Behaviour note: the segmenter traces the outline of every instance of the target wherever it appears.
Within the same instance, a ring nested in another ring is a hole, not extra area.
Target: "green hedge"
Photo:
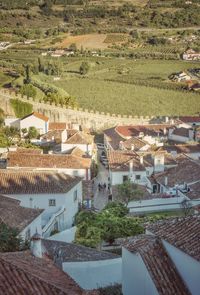
[[[17,99],[11,99],[10,102],[13,109],[17,118],[21,118],[31,113],[32,113],[33,109],[33,108],[32,104],[25,102],[23,102]]]

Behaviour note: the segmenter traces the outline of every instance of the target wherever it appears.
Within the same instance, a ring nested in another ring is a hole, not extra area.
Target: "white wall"
[[[68,229],[54,235],[49,237],[48,239],[51,240],[64,242],[71,243],[74,241],[75,237],[75,235],[77,227],[75,226],[73,227]]]
[[[168,210],[174,210],[181,209],[181,203],[185,198],[186,197],[178,196],[180,197],[162,198],[157,198],[148,200],[134,201],[129,202],[128,207],[131,213],[137,213],[152,212],[156,212]]]
[[[124,248],[122,248],[122,287],[123,295],[159,295],[159,294],[156,288],[142,259],[140,255],[138,254],[132,253],[127,250]]]
[[[116,283],[121,284],[121,267],[122,261],[120,257],[115,259],[104,260],[98,261],[74,262],[67,262],[63,263],[63,271],[67,273],[84,289],[89,290],[96,289],[100,287],[105,287]]]
[[[26,239],[26,234],[30,229],[30,237],[32,237],[37,231],[38,233],[38,234],[42,235],[42,214],[40,214],[37,218],[32,221],[27,227],[20,232],[19,236],[24,240]]]
[[[89,144],[91,145],[83,144],[71,144],[61,143],[61,152],[66,152],[76,147],[83,151],[83,152],[88,153],[90,154],[88,155],[92,155],[93,147],[93,145]]]
[[[146,184],[147,180],[146,179],[146,171],[134,171],[130,173],[129,171],[122,171],[116,172],[110,171],[111,186],[112,185],[122,184],[123,182],[123,176],[127,176],[130,177],[131,181],[135,183],[142,184]],[[136,175],[140,175],[140,180],[136,180]]]
[[[186,284],[192,295],[199,295],[200,293],[200,262],[196,260],[193,258],[172,245],[165,241],[163,241],[163,243],[167,251],[174,263],[179,273]]]
[[[3,121],[5,122],[5,126],[12,127],[10,126],[20,129],[20,119],[16,118],[7,118]]]
[[[25,128],[34,127],[38,130],[40,134],[44,134],[48,132],[48,122],[47,122],[32,115],[33,116],[30,116],[20,121],[20,129]]]
[[[21,201],[20,205],[24,207],[45,209],[45,213],[47,213],[52,214],[56,212],[63,206],[65,207],[64,221],[63,222],[65,225],[65,229],[71,227],[74,221],[74,217],[75,215],[78,211],[78,203],[83,201],[82,200],[82,182],[79,182],[77,185],[72,188],[69,192],[61,194],[24,194],[7,195],[13,198],[17,199]],[[56,201],[56,206],[49,206],[49,200],[51,199],[55,199]],[[76,201],[74,201],[74,193],[77,189],[77,193],[78,197]]]

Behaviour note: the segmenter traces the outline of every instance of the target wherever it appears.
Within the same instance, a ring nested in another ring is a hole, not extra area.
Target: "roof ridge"
[[[64,291],[66,290],[61,287],[56,286],[53,282],[53,280],[52,279],[51,283],[46,280],[47,279],[41,278],[42,277],[36,275],[36,274],[31,273],[30,271],[26,269],[26,271],[22,268],[18,266],[12,262],[11,261],[7,261],[4,257],[3,258],[1,254],[0,257],[0,261],[4,260],[3,261],[3,262],[9,265],[13,268],[18,270],[24,273],[26,277],[29,275],[32,277],[33,277],[46,284],[49,285],[49,286],[61,291],[64,293],[69,294]],[[50,259],[46,258],[53,266],[57,268],[52,262]],[[65,274],[60,268],[59,270]],[[70,278],[73,280],[71,277]]]

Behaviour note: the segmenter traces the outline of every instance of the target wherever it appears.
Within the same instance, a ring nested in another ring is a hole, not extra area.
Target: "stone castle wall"
[[[16,96],[15,92],[11,92],[7,90],[2,89],[0,92],[0,107],[3,106],[2,108],[5,110],[6,115],[10,116],[14,115],[13,114],[10,109],[9,102],[10,99],[19,99],[20,101],[29,102],[33,105],[33,110],[42,113],[47,116],[48,116],[50,121],[55,122],[70,122],[77,123],[82,125],[86,128],[91,128],[96,130],[113,126],[118,125],[143,124],[147,124],[154,120],[154,117],[144,117],[140,116],[140,117],[133,116],[119,115],[107,113],[78,108],[72,108],[70,107],[66,108],[59,105],[51,104],[37,101],[32,98],[27,98],[26,96],[22,96],[18,94]]]

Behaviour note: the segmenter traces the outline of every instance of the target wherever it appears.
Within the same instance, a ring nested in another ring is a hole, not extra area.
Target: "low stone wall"
[[[27,98],[26,96],[16,95],[15,92],[11,92],[7,90],[1,89],[0,92],[0,101],[3,101],[6,108],[8,108],[10,99],[16,98],[22,101],[26,102],[30,102],[33,106],[33,110],[44,114],[49,117],[50,121],[57,122],[71,122],[81,124],[82,126],[96,130],[113,126],[117,125],[144,124],[148,124],[155,117],[139,117],[133,116],[119,115],[108,113],[106,113],[90,110],[78,108],[72,108],[70,107],[66,108],[59,105],[52,104],[35,101],[33,98]],[[9,112],[7,112],[9,116]]]

